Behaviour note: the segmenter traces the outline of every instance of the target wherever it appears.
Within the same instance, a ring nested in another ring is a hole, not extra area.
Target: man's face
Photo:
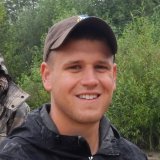
[[[91,123],[98,122],[108,108],[112,100],[112,94],[115,89],[116,71],[116,64],[113,63],[113,58],[111,54],[109,49],[104,42],[93,40],[85,40],[81,40],[71,41],[66,44],[62,47],[55,53],[51,53],[49,58],[49,62],[45,63],[42,63],[41,68],[43,82],[45,89],[51,93],[51,104],[54,116],[61,117],[65,120],[71,122],[84,124],[82,123]]]

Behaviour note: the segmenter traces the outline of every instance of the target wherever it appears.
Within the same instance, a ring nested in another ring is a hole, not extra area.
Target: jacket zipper
[[[93,156],[89,156],[91,157],[88,157],[89,160],[93,160]]]

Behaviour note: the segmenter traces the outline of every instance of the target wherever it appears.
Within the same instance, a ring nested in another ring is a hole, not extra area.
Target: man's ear
[[[51,71],[50,67],[46,62],[42,62],[40,70],[41,72],[42,82],[45,89],[45,90],[49,92],[51,89],[52,88],[51,83]]]
[[[113,75],[114,85],[113,89],[116,90],[116,85],[117,73],[117,66],[115,62],[113,65]]]

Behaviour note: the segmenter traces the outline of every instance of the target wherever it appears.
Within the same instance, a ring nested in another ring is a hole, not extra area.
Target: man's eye
[[[99,71],[105,71],[109,69],[109,67],[108,66],[98,65],[94,67],[96,68],[95,69]]]
[[[73,71],[79,71],[81,68],[81,66],[77,65],[73,65],[75,66],[70,66],[66,69]]]

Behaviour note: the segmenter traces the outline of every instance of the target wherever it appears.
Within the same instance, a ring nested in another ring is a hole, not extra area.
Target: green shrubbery
[[[49,101],[49,96],[46,91],[45,91],[43,87],[42,82],[40,75],[40,62],[43,60],[37,56],[40,52],[41,54],[41,50],[40,50],[36,47],[35,46],[32,50],[33,60],[30,70],[30,75],[22,74],[21,77],[18,82],[25,91],[30,94],[30,98],[29,98],[28,102],[32,110],[38,107],[44,103],[50,102]]]
[[[160,148],[160,137],[159,139],[160,131],[160,38],[160,34],[157,29],[157,23],[155,26],[155,21],[152,19],[141,17],[143,18],[134,18],[132,23],[126,27],[122,37],[118,39],[119,43],[119,52],[117,56],[118,71],[117,88],[113,102],[112,106],[109,113],[110,117],[115,124],[121,131],[124,136],[130,139],[144,148],[155,149]]]

